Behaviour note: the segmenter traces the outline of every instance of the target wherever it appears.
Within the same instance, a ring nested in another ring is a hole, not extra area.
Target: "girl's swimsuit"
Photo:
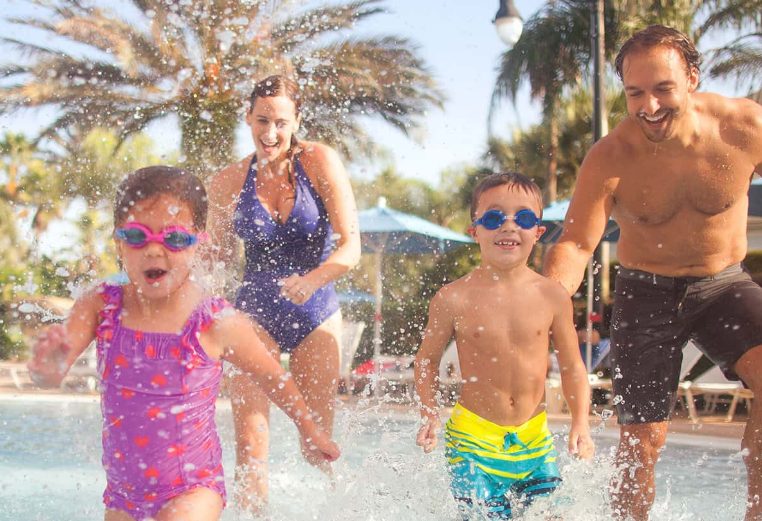
[[[122,286],[104,284],[101,288],[104,305],[100,313],[101,320],[97,330],[97,351],[100,376],[103,423],[103,463],[107,476],[107,486],[103,497],[107,508],[128,512],[136,521],[154,517],[166,503],[181,494],[197,487],[208,488],[218,493],[225,502],[226,495],[221,460],[221,448],[215,422],[215,405],[222,373],[220,361],[209,358],[199,342],[199,333],[210,326],[216,314],[229,305],[223,299],[215,298],[206,299],[194,310],[179,334],[138,331],[121,326]]]
[[[332,282],[318,289],[306,303],[298,305],[281,296],[281,280],[293,274],[303,275],[314,269],[328,257],[333,249],[333,233],[324,204],[309,180],[298,157],[294,159],[295,183],[295,204],[287,220],[282,224],[274,220],[261,203],[256,193],[256,158],[252,159],[234,217],[235,232],[244,240],[246,259],[244,281],[237,295],[236,306],[250,315],[270,334],[284,352],[291,352],[316,328],[339,309],[337,296]]]

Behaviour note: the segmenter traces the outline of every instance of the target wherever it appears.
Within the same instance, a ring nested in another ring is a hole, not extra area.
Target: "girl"
[[[237,292],[236,306],[254,319],[260,336],[276,360],[283,351],[291,354],[289,366],[297,385],[322,428],[329,433],[332,429],[338,378],[341,317],[333,281],[357,264],[360,257],[360,240],[357,213],[348,176],[336,152],[324,144],[296,140],[296,134],[301,122],[301,98],[298,83],[282,76],[272,76],[257,82],[250,99],[250,109],[246,116],[255,146],[255,153],[221,171],[212,181],[210,191],[213,243],[221,247],[218,259],[227,263],[237,258],[234,254],[238,238],[243,240],[246,259],[243,283]],[[239,471],[243,504],[258,499],[250,508],[257,511],[267,501],[268,417],[269,402],[244,374],[232,378],[232,395],[246,397],[233,401]],[[316,461],[306,452],[307,461],[325,466],[325,460]]]
[[[103,464],[108,478],[104,497],[106,521],[155,519],[159,521],[218,520],[226,500],[221,460],[221,449],[214,420],[215,404],[222,373],[221,360],[227,360],[247,373],[295,422],[307,451],[315,458],[330,462],[339,456],[339,449],[312,420],[300,392],[258,338],[250,321],[220,298],[207,297],[190,272],[198,243],[206,240],[207,193],[198,179],[176,168],[159,166],[140,169],[126,178],[118,189],[114,213],[116,250],[130,282],[123,286],[104,284],[78,298],[65,325],[51,327],[39,337],[29,369],[38,383],[57,387],[71,365],[91,341],[96,338],[102,394],[103,430]]]

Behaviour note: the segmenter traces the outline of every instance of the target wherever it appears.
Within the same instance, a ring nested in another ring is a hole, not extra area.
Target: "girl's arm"
[[[42,387],[58,387],[72,365],[80,355],[95,338],[99,315],[103,305],[100,289],[92,289],[77,300],[71,310],[67,319],[64,324],[57,324],[46,328],[38,335],[33,346],[33,357],[27,365],[35,383]]]
[[[301,437],[322,452],[325,458],[331,462],[340,456],[340,450],[317,425],[313,419],[303,397],[289,373],[285,372],[259,339],[252,323],[244,314],[229,308],[220,313],[211,330],[213,337],[212,345],[217,348],[208,350],[209,354],[214,354],[218,349],[220,357],[246,372],[277,406],[283,410],[293,421],[299,430]]]
[[[443,288],[435,295],[430,304],[428,320],[422,342],[416,355],[415,364],[415,387],[420,400],[420,409],[424,424],[419,431],[416,442],[426,452],[430,452],[435,448],[437,439],[437,431],[440,423],[436,396],[439,388],[439,368],[442,355],[454,332],[453,321],[453,313],[449,308],[446,296],[447,289]]]
[[[588,419],[589,415],[591,395],[587,372],[579,352],[577,336],[573,321],[573,306],[568,294],[560,284],[551,281],[552,294],[551,298],[555,305],[555,310],[551,329],[553,345],[558,358],[563,391],[572,416],[572,422],[569,438],[569,450],[585,459],[592,457],[594,449],[593,441],[590,435]]]
[[[327,259],[313,270],[303,276],[293,275],[284,280],[283,294],[295,303],[304,304],[316,290],[346,273],[359,262],[361,252],[359,226],[355,201],[348,175],[336,151],[326,145],[311,142],[301,144],[304,150],[301,155],[302,163],[326,208],[331,226],[336,238],[336,247]]]

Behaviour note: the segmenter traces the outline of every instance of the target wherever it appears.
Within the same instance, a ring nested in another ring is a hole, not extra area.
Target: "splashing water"
[[[299,453],[297,432],[281,412],[272,414],[271,497],[267,521],[302,521],[321,519],[336,521],[428,521],[457,519],[457,509],[451,497],[441,441],[434,453],[425,455],[413,443],[419,423],[409,407],[363,399],[357,403],[339,406],[335,433],[344,455],[334,466],[334,483],[302,461]],[[3,499],[0,521],[21,519],[82,521],[103,518],[101,495],[106,479],[100,464],[100,414],[97,397],[43,397],[45,401],[0,397],[0,494]],[[745,473],[739,450],[726,448],[710,449],[712,438],[692,436],[694,446],[669,444],[657,468],[657,496],[651,519],[670,521],[705,519],[742,519],[745,496]],[[611,474],[616,433],[596,428],[594,434],[599,451],[593,464],[572,459],[566,452],[565,426],[553,426],[564,483],[552,497],[538,501],[523,513],[522,520],[541,521],[557,516],[567,521],[602,521],[611,519],[607,489]],[[218,423],[223,444],[228,491],[232,499],[234,452],[232,419],[228,402],[222,399],[219,406]],[[240,515],[231,504],[222,516],[223,521],[238,519]]]

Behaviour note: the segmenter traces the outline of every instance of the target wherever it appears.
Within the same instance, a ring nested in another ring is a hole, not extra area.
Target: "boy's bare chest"
[[[685,210],[698,212],[709,216],[718,214],[734,206],[747,193],[749,180],[753,168],[741,154],[726,146],[721,146],[697,151],[693,153],[670,157],[664,154],[642,155],[631,161],[621,161],[617,167],[619,181],[614,192],[614,202],[613,215],[617,220],[640,224],[658,224],[668,221],[678,213]]]
[[[513,346],[528,346],[547,341],[548,333],[552,320],[552,313],[540,302],[528,299],[511,298],[507,296],[503,298],[483,298],[478,301],[474,301],[455,316],[455,330],[458,338],[473,345],[480,345],[486,348]]]

